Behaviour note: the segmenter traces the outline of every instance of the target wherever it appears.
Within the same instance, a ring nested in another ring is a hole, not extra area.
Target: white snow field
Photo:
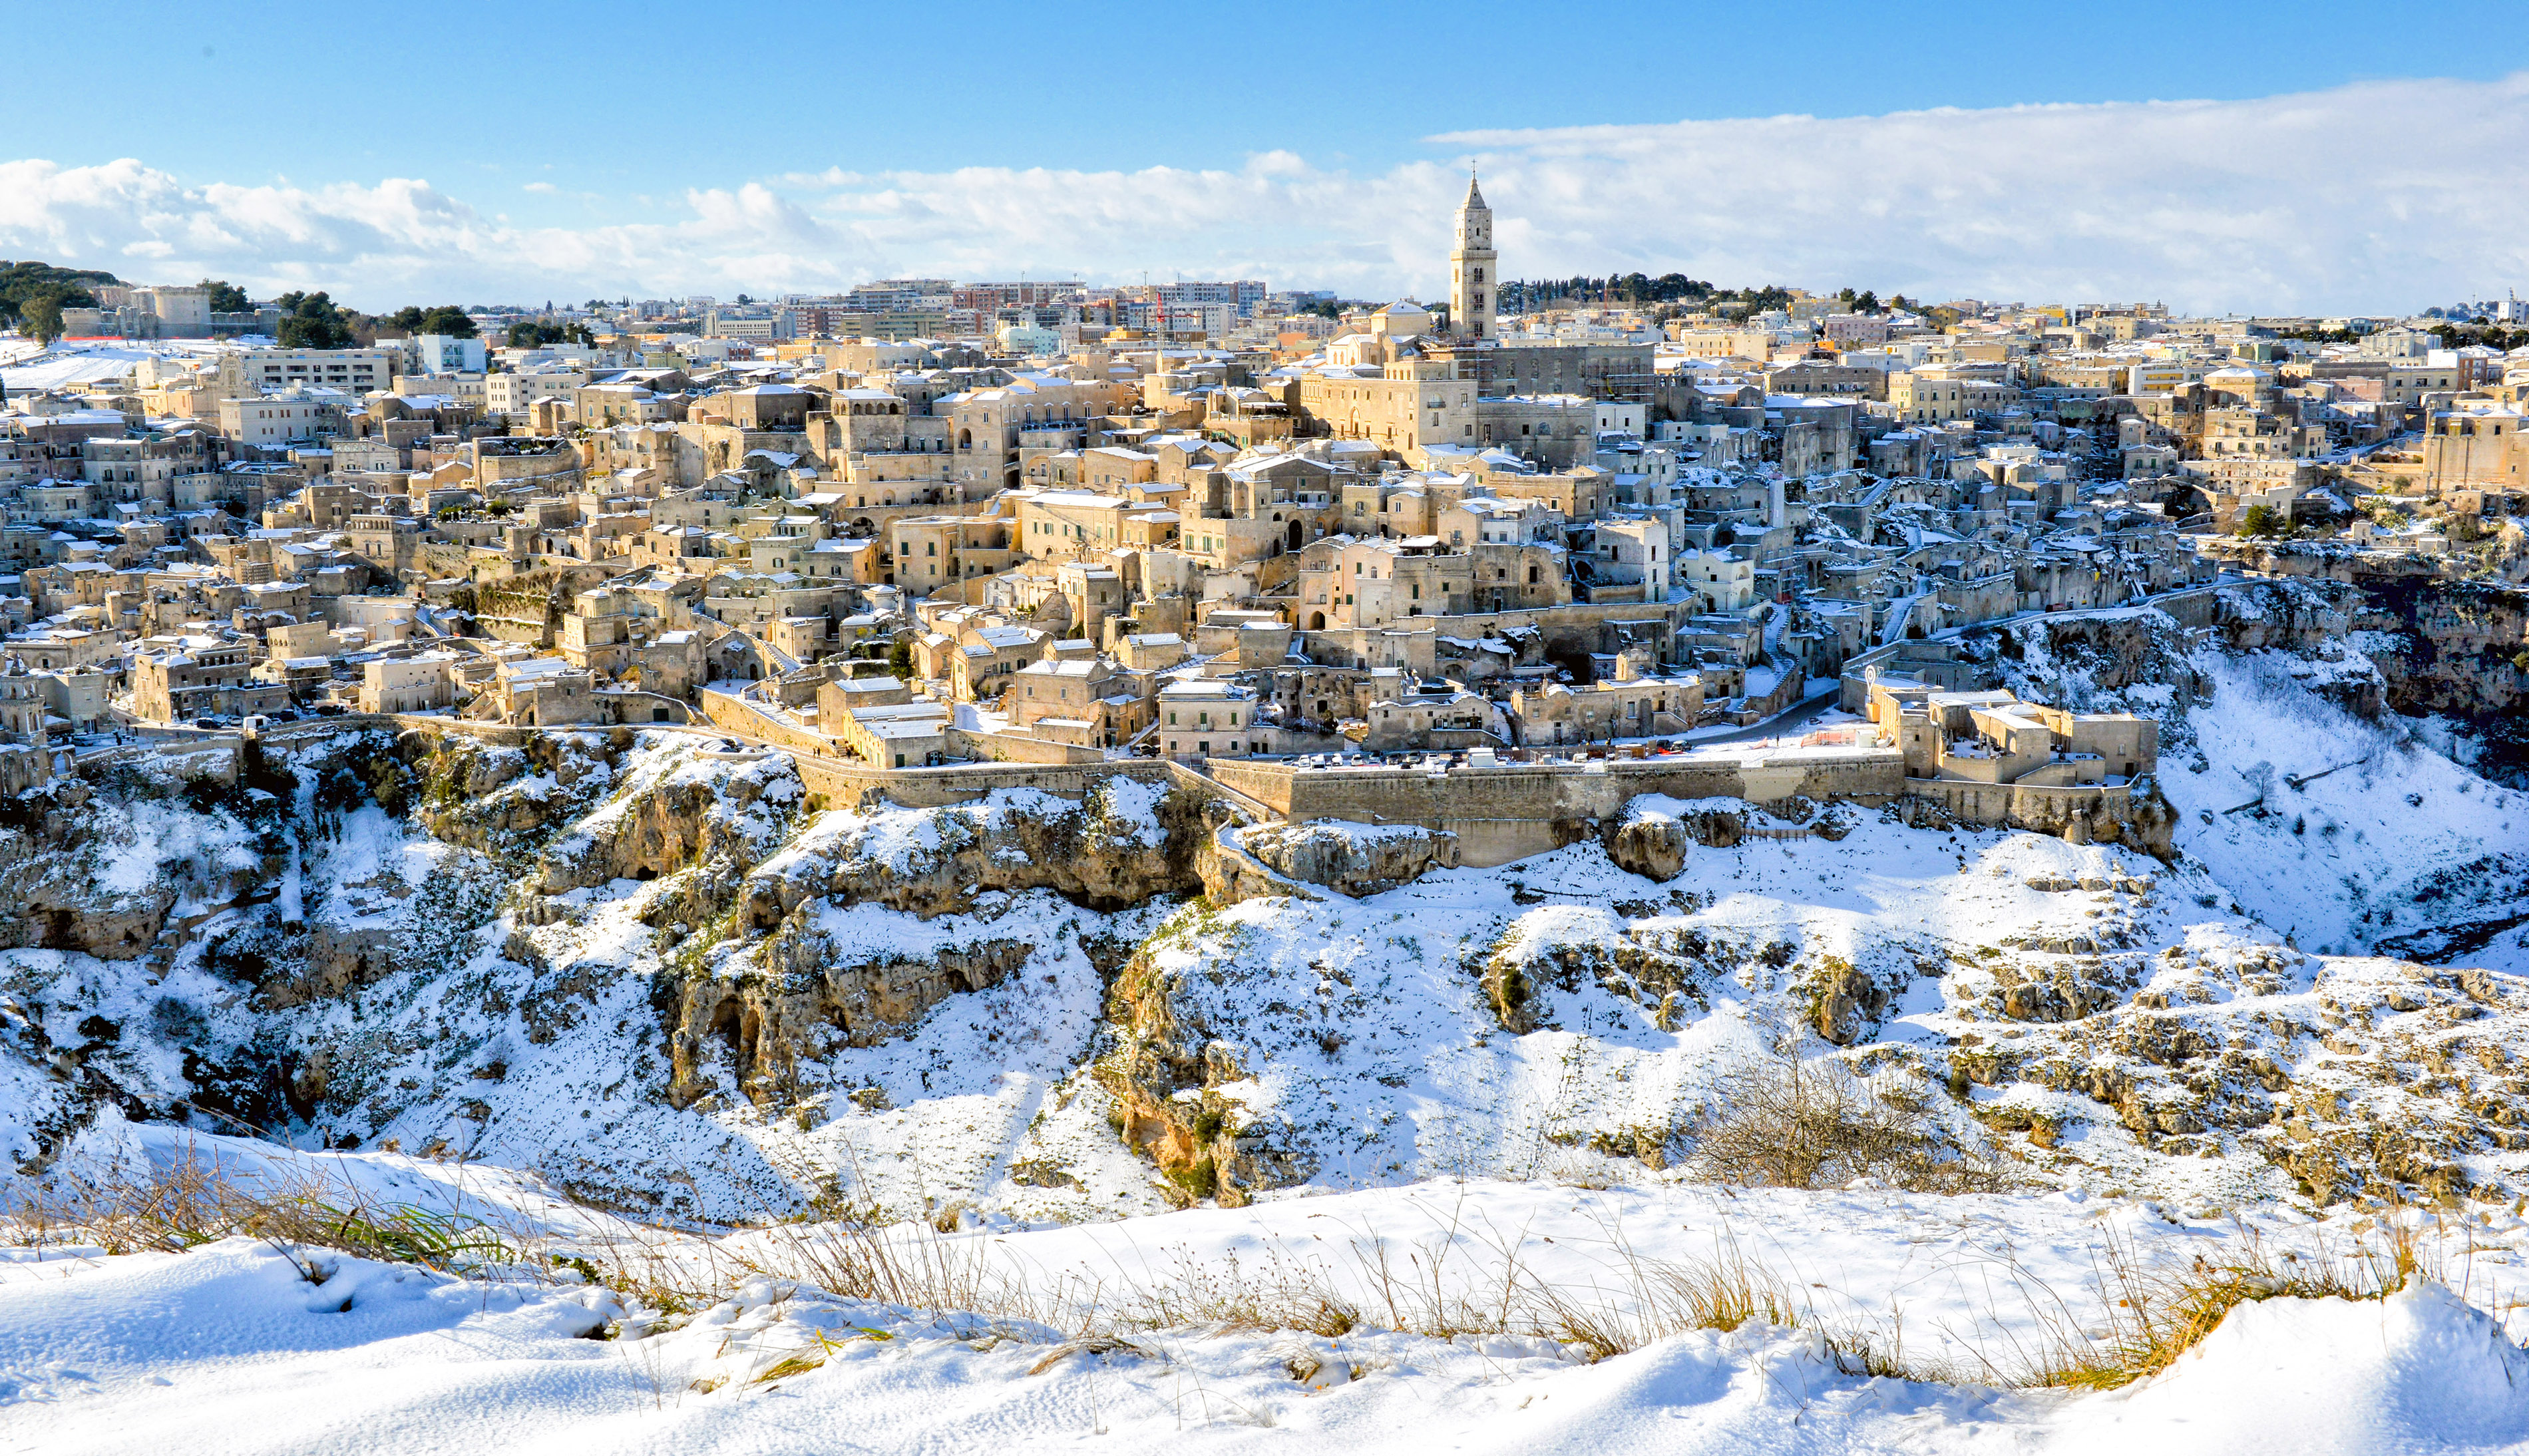
[[[2212,1335],[2156,1377],[2104,1393],[2004,1387],[2061,1338],[2098,1333],[2102,1247],[2156,1268],[2226,1257],[2255,1239],[2270,1249],[2377,1249],[2379,1226],[2343,1213],[2322,1224],[2278,1209],[2249,1223],[2192,1221],[2152,1204],[2072,1196],[1932,1198],[1863,1188],[1820,1194],[1684,1186],[1642,1191],[1443,1181],[1103,1223],[1028,1227],[1009,1221],[917,1239],[933,1267],[1030,1315],[934,1314],[824,1295],[770,1271],[733,1278],[723,1297],[679,1313],[523,1265],[471,1277],[233,1237],[181,1253],[103,1254],[69,1241],[12,1250],[0,1265],[0,1450],[56,1453],[543,1452],[557,1448],[683,1453],[878,1451],[1917,1452],[2403,1453],[2529,1450],[2529,1358],[2490,1314],[2529,1298],[2529,1224],[2509,1213],[2433,1219],[2409,1211],[2428,1261],[2475,1301],[2422,1276],[2386,1300],[2278,1298],[2239,1306]],[[1593,1362],[1585,1346],[1535,1334],[1393,1333],[1450,1303],[1472,1323],[1525,1278],[1608,1316],[1641,1312],[1660,1271],[1720,1267],[1761,1271],[1799,1322],[1680,1331]],[[256,1145],[191,1138],[194,1155],[487,1214],[542,1249],[605,1249],[634,1232],[548,1198],[518,1175],[376,1155],[298,1159]],[[1361,1307],[1361,1324],[1341,1333],[1258,1329],[1229,1318],[1236,1288],[1331,1291]],[[697,1270],[746,1258],[768,1270],[818,1245],[823,1229],[807,1226],[704,1239],[646,1234],[655,1254]],[[1085,1347],[1069,1338],[1092,1304],[1157,1310],[1161,1297],[1194,1318]],[[181,1133],[109,1127],[116,1157],[171,1156]],[[1948,1381],[1866,1375],[1853,1353],[1863,1340]]]

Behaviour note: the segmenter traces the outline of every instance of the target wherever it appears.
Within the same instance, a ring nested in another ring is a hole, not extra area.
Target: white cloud
[[[0,161],[0,255],[85,264],[146,258],[149,278],[226,276],[257,288],[314,285],[368,307],[425,300],[819,290],[880,275],[1250,276],[1372,297],[1437,292],[1465,159],[1481,165],[1508,271],[1520,275],[1679,270],[1726,284],[1772,282],[2012,299],[2162,299],[2182,307],[2309,311],[2405,308],[2502,289],[2529,275],[2529,73],[2497,82],[2387,81],[2252,101],[2073,105],[1454,134],[1426,139],[1451,162],[1415,162],[1371,177],[1318,168],[1289,150],[1258,150],[1234,168],[1093,172],[987,167],[924,173],[830,169],[687,190],[664,222],[517,228],[419,180],[389,179],[370,186],[193,186],[132,159],[91,167]]]
[[[532,193],[552,193],[558,190],[556,185],[549,182],[538,181],[523,185],[521,190]]]

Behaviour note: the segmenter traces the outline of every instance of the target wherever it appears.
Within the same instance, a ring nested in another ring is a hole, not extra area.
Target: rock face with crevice
[[[1430,869],[1455,867],[1460,861],[1456,835],[1416,825],[1375,826],[1333,822],[1274,824],[1238,831],[1239,845],[1282,876],[1357,898],[1381,893],[1417,879]]]
[[[840,905],[875,904],[928,918],[969,910],[981,894],[1048,890],[1094,910],[1127,909],[1159,894],[1200,892],[1203,884],[1200,862],[1211,829],[1204,805],[1185,795],[1118,779],[1075,802],[1031,790],[1002,790],[977,802],[916,812],[919,821],[908,828],[901,812],[887,820],[846,814],[749,880],[741,890],[745,923],[765,930],[814,896]]]
[[[1184,1205],[1210,1198],[1224,1207],[1242,1207],[1258,1192],[1304,1182],[1317,1166],[1278,1121],[1254,1117],[1232,1091],[1251,1076],[1229,1028],[1210,1025],[1204,1002],[1183,995],[1183,974],[1157,953],[1201,926],[1170,923],[1134,955],[1116,978],[1108,1006],[1117,1044],[1093,1069],[1098,1082],[1112,1101],[1111,1126],[1123,1143],[1156,1165],[1173,1202]]]
[[[687,977],[676,990],[671,1020],[672,1078],[666,1095],[672,1106],[686,1107],[714,1085],[702,1072],[703,1055],[715,1041],[726,1052],[742,1093],[760,1107],[775,1107],[797,1094],[796,1071],[801,1061],[821,1056],[834,1045],[869,1046],[908,1030],[935,1004],[954,995],[984,991],[1006,980],[1037,951],[1033,944],[998,939],[942,947],[925,958],[840,955],[813,920],[812,907],[805,907],[763,943],[751,961],[733,974]]]
[[[1607,825],[1601,840],[1611,860],[1631,872],[1658,882],[1673,880],[1682,872],[1692,845],[1725,849],[1741,842],[1746,831],[1746,805],[1701,801],[1690,804],[1656,795],[1640,795],[1628,803],[1623,813]]]
[[[1114,913],[1161,896],[1199,893],[1213,823],[1205,805],[1166,788],[1118,778],[1074,802],[1032,790],[1001,790],[970,803],[914,812],[881,805],[868,812],[830,812],[804,827],[779,854],[743,865],[741,874],[693,877],[693,889],[673,901],[686,918],[668,930],[689,947],[672,959],[666,1015],[672,1057],[669,1102],[683,1107],[715,1085],[705,1063],[725,1051],[742,1095],[768,1109],[796,1096],[796,1068],[839,1046],[868,1047],[906,1033],[942,1000],[997,987],[1040,950],[1030,941],[989,937],[912,954],[870,955],[845,950],[836,937],[839,918],[859,907],[880,907],[929,920],[971,914],[988,898],[1048,890],[1088,909]],[[663,836],[645,828],[623,832],[648,840]]]

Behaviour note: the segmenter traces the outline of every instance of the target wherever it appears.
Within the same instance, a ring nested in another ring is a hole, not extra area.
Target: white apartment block
[[[387,389],[402,363],[401,351],[369,349],[340,350],[278,349],[250,351],[240,354],[247,383],[270,393],[296,385],[319,385],[360,393]]]
[[[535,400],[570,396],[588,383],[590,375],[583,371],[549,369],[526,372],[505,372],[487,375],[483,382],[485,405],[492,411],[504,413],[525,410]]]
[[[333,433],[340,425],[342,403],[340,397],[316,395],[296,391],[256,398],[220,401],[221,433],[236,444],[267,448],[313,439],[321,433]]]
[[[486,369],[486,352],[483,339],[436,335],[418,335],[409,340],[410,372],[428,375],[437,374],[481,373]]]

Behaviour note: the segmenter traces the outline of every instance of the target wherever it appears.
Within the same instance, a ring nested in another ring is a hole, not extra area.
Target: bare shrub
[[[1910,1095],[1876,1093],[1838,1060],[1804,1061],[1796,1058],[1750,1065],[1721,1080],[1717,1100],[1722,1110],[1700,1129],[1693,1164],[1707,1177],[1743,1184],[1806,1189],[1832,1188],[1864,1177],[1907,1191],[1949,1194],[2004,1191],[2017,1182],[2006,1163],[1988,1152],[1949,1140],[1929,1102]]]

